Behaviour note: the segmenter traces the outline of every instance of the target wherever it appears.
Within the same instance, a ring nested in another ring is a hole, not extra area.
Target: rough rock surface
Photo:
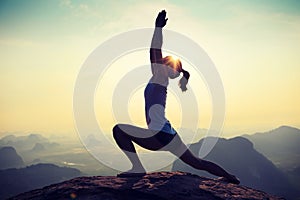
[[[142,177],[128,178],[120,178],[112,176],[105,176],[83,177],[75,178],[61,183],[55,184],[36,190],[24,193],[10,199],[83,199],[94,200],[98,199],[105,200],[154,200],[164,200],[171,199],[182,200],[193,199],[197,200],[228,199],[232,200],[237,199],[258,199],[271,200],[284,199],[279,197],[273,196],[261,191],[216,180],[202,177],[183,172],[152,172]]]

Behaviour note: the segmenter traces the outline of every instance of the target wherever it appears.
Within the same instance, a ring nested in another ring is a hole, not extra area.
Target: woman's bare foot
[[[142,176],[146,175],[146,171],[143,167],[142,169],[133,169],[117,174],[117,177],[142,177]]]
[[[228,182],[235,184],[238,184],[236,185],[240,184],[240,180],[235,176],[233,175],[231,175],[228,177],[225,178],[229,181]]]
[[[230,177],[221,177],[216,180],[230,183],[237,184],[237,185],[240,184],[240,180],[236,177],[233,175],[228,176]]]

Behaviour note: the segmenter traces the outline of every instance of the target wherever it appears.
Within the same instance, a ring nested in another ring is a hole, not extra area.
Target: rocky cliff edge
[[[178,172],[157,172],[149,173],[142,177],[126,178],[120,178],[113,176],[80,177],[56,184],[51,185],[43,188],[21,194],[9,199],[13,200],[18,199],[30,199],[34,200],[41,199],[62,199],[60,200],[69,199],[92,200],[100,199],[103,200],[154,200],[165,200],[169,199],[184,200],[190,199],[197,200],[228,199],[232,200],[253,199],[275,200],[284,199],[266,193],[261,191],[242,186],[232,184],[213,179],[202,177],[188,173],[176,171]]]

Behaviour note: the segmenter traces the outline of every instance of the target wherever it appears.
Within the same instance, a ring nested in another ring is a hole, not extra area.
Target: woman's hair
[[[190,76],[189,72],[182,69],[183,76],[179,81],[179,87],[181,88],[182,92],[186,91],[187,89],[186,84],[187,86],[188,80]]]
[[[182,64],[180,60],[178,59],[174,60],[172,56],[167,56],[163,58],[163,62],[164,64],[169,66],[178,71],[183,73],[183,77],[179,80],[179,86],[183,92],[187,90],[187,88],[186,86],[188,82],[188,80],[190,76],[189,72],[185,70],[182,68]]]

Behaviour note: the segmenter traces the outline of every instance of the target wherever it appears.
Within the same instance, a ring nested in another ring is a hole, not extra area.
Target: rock
[[[165,200],[169,199],[180,200],[192,199],[197,200],[228,199],[232,200],[237,199],[241,200],[246,199],[259,199],[278,200],[283,198],[270,195],[264,192],[246,187],[223,182],[213,179],[202,177],[188,173],[176,171],[178,172],[157,172],[149,173],[143,177],[125,178],[120,178],[112,176],[105,176],[83,177],[76,178],[60,183],[51,185],[46,187],[21,194],[9,199],[14,200],[30,199],[34,200],[41,199],[74,199],[95,200],[97,199],[108,200]]]

